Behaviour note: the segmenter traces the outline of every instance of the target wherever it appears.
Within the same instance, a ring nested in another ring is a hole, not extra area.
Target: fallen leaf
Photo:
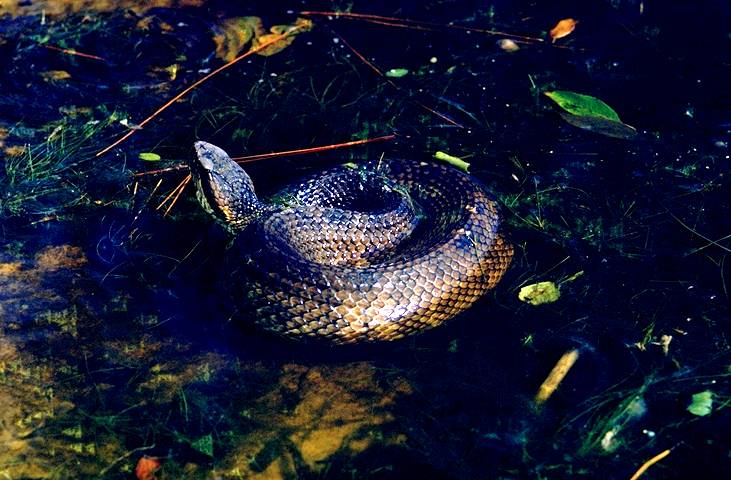
[[[313,25],[311,20],[303,18],[297,18],[293,25],[275,25],[270,28],[270,34],[261,35],[254,38],[251,48],[258,48],[259,46],[274,40],[279,37],[295,29],[297,31],[277,41],[257,52],[257,54],[264,56],[270,56],[280,52],[294,41],[295,36],[300,33],[306,32],[312,29]]]
[[[161,468],[161,464],[158,458],[153,457],[143,456],[138,461],[135,470],[135,475],[138,480],[156,480],[155,472]]]
[[[518,295],[519,300],[535,306],[547,303],[551,303],[557,301],[560,297],[560,292],[558,287],[554,282],[544,281],[522,287],[519,292]]]
[[[216,56],[226,62],[230,61],[237,57],[243,50],[248,43],[256,36],[260,36],[265,34],[261,18],[254,16],[246,16],[226,19],[214,29],[216,33],[213,38],[216,45]]]
[[[385,76],[393,78],[399,78],[405,76],[409,73],[409,70],[404,68],[393,68],[385,72]]]
[[[466,162],[460,158],[446,153],[447,152],[438,151],[434,153],[434,158],[439,160],[444,161],[461,170],[468,172],[470,165],[468,162]]]
[[[706,390],[692,395],[692,403],[687,408],[688,411],[694,415],[699,416],[706,416],[710,414],[712,410],[714,391]]]
[[[611,107],[601,100],[591,96],[570,91],[557,90],[544,93],[566,112],[561,114],[562,118],[570,124],[577,127],[615,138],[632,139],[638,134],[635,128],[622,122],[619,116]]]
[[[510,39],[501,39],[497,41],[498,47],[507,52],[511,53],[519,50],[520,48],[518,44],[514,41]]]
[[[138,156],[141,160],[151,162],[160,161],[161,159],[160,155],[150,152],[140,152]]]
[[[26,147],[21,145],[18,145],[14,146],[10,146],[4,149],[4,152],[7,157],[17,157],[22,155],[26,153]]]
[[[611,120],[620,121],[618,114],[608,105],[600,99],[591,96],[570,91],[557,90],[555,91],[547,91],[543,93],[550,98],[566,111],[573,115],[602,117]]]
[[[53,70],[49,71],[41,72],[40,74],[44,81],[51,83],[64,80],[71,78],[71,75],[67,71],[61,70]]]
[[[554,42],[559,39],[567,36],[573,32],[578,22],[572,18],[567,18],[559,21],[554,28],[550,30],[549,35]]]

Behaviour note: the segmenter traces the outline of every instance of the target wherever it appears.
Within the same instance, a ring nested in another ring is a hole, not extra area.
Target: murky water
[[[504,2],[300,3],[153,2],[144,6],[91,2],[25,2],[4,7],[0,25],[0,143],[0,478],[25,478],[630,478],[646,460],[670,450],[642,476],[648,478],[720,478],[731,470],[729,432],[729,233],[729,29],[731,10],[719,1],[672,7],[664,2]],[[201,211],[189,185],[177,195],[194,139],[210,141],[239,156],[299,149],[391,135],[392,139],[317,153],[270,158],[245,165],[263,195],[307,174],[335,164],[388,156],[428,160],[438,151],[462,158],[499,201],[517,254],[504,280],[475,307],[442,328],[392,344],[336,348],[299,344],[268,336],[230,314],[239,306],[224,296],[218,274],[230,238]],[[580,92],[603,100],[638,134],[632,139],[612,137],[574,127],[543,91]],[[267,56],[252,55],[195,88],[137,131],[137,125],[170,99],[265,36],[273,25],[295,26],[298,16],[312,21],[312,27]],[[553,281],[560,289],[559,299],[536,307],[517,298],[522,286]],[[542,402],[534,398],[552,368],[569,351],[574,361],[561,385]],[[574,31],[552,43],[547,31],[568,16],[580,20]],[[339,18],[316,13],[333,10],[379,16]],[[132,129],[136,132],[101,156],[97,154]]]

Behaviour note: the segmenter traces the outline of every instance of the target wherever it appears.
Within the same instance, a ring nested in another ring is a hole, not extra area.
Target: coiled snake
[[[435,327],[465,310],[497,283],[509,264],[514,250],[500,232],[501,222],[495,204],[473,178],[446,165],[392,160],[382,161],[365,168],[336,167],[309,178],[277,195],[280,201],[267,203],[257,199],[251,179],[222,149],[205,142],[195,142],[197,157],[190,165],[200,204],[238,238],[229,252],[230,264],[225,282],[235,298],[250,306],[254,322],[265,329],[290,338],[322,338],[334,343],[392,340]]]

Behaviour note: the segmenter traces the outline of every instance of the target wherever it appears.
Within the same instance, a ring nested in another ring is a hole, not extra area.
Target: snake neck
[[[273,211],[275,207],[260,201],[256,196],[253,183],[248,175],[241,166],[231,159],[225,151],[218,147],[206,142],[199,141],[195,143],[197,158],[190,163],[191,171],[196,187],[196,197],[203,208],[230,232],[237,233],[243,230],[266,213]]]

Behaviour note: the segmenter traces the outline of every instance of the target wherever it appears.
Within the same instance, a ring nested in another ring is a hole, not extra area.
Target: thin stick
[[[348,19],[365,20],[378,21],[385,25],[400,26],[402,27],[409,24],[422,26],[464,30],[491,35],[505,36],[519,39],[531,42],[545,42],[542,38],[519,35],[500,31],[475,28],[461,25],[449,24],[441,24],[430,22],[368,14],[364,14],[349,12],[306,11],[301,11],[300,15],[319,16],[330,16],[338,18],[340,17]]]
[[[352,141],[336,144],[321,146],[285,151],[275,152],[264,154],[260,154],[231,158],[239,163],[248,163],[270,158],[279,157],[309,153],[313,153],[343,148],[375,142],[393,140],[397,135],[392,134],[384,136]]]
[[[156,208],[157,211],[162,208],[172,197],[176,195],[176,193],[186,185],[189,180],[190,174],[189,174],[168,194]]]
[[[181,183],[177,193],[166,210],[163,216],[167,216],[175,204],[187,185],[191,181],[192,175],[188,174]]]
[[[342,143],[291,150],[237,157],[231,158],[241,163],[248,163],[270,158],[288,156],[301,154],[314,153],[331,150],[384,141],[390,141],[397,137],[395,134],[391,134],[383,136],[346,142]],[[181,164],[165,168],[136,173],[132,176],[140,177],[190,169],[186,164]]]
[[[177,165],[165,168],[136,173],[132,176],[136,177],[140,177],[150,175],[155,175],[157,174],[188,169],[188,166],[184,164],[179,164],[181,165]]]
[[[152,114],[138,124],[136,129],[132,129],[113,143],[96,154],[97,158],[106,153],[121,143],[135,133],[135,132],[155,118],[167,108],[172,105],[194,89],[214,76],[251,55],[261,51],[304,28],[306,25],[300,25],[292,28],[268,41],[261,44],[251,49],[206,75],[189,86],[176,95],[160,107]]]
[[[636,480],[650,467],[659,461],[666,457],[671,453],[671,449],[666,449],[660,453],[643,463],[630,479],[631,480]]]
[[[95,60],[106,62],[106,59],[98,56],[77,51],[73,49],[67,49],[54,46],[50,45],[42,45],[44,48],[55,51],[61,52],[65,54],[72,55]]]

